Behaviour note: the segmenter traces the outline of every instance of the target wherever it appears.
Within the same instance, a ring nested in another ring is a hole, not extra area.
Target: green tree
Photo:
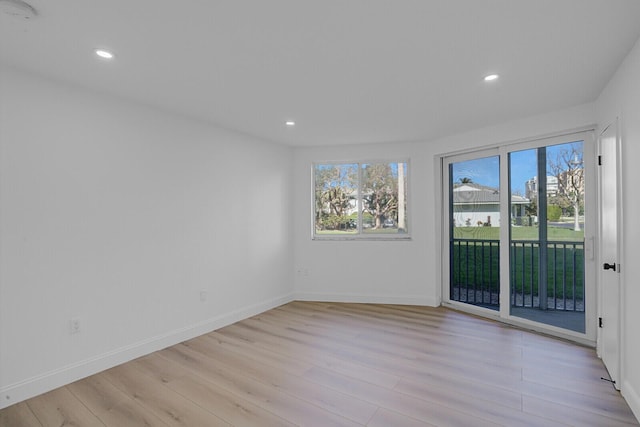
[[[317,229],[335,229],[341,227],[345,224],[348,211],[352,206],[352,202],[356,196],[357,165],[349,164],[343,164],[341,165],[316,165],[314,170],[315,178],[315,220]]]
[[[550,221],[558,221],[560,218],[562,212],[562,208],[560,206],[556,205],[548,205],[547,208],[547,220]]]
[[[548,164],[558,180],[558,189],[559,197],[566,199],[566,204],[571,207],[574,218],[574,231],[580,231],[579,216],[580,210],[584,197],[584,179],[583,156],[582,144],[570,144],[567,148],[560,150],[557,154],[555,158],[548,158]]]
[[[533,198],[527,206],[525,206],[525,213],[530,216],[537,216],[538,214],[537,198]]]
[[[362,175],[363,182],[362,187],[363,210],[371,214],[374,219],[374,229],[378,229],[382,227],[383,219],[392,217],[392,214],[396,213],[398,208],[398,190],[397,173],[394,175],[391,165],[387,163],[379,163],[375,164],[368,164],[363,168]]]

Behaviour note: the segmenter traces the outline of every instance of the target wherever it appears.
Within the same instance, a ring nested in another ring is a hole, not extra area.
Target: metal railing
[[[450,299],[476,305],[485,306],[489,308],[498,308],[499,304],[500,285],[499,280],[499,262],[500,258],[499,251],[499,240],[461,239],[452,239],[450,246]]]
[[[564,311],[584,311],[584,243],[576,241],[556,241],[547,243],[546,282],[546,286],[540,287],[539,273],[541,269],[540,260],[540,242],[533,240],[515,240],[510,242],[510,304],[515,307],[535,308]],[[469,239],[453,239],[450,243],[450,299],[495,309],[499,306],[500,285],[499,280],[499,256],[500,246],[498,240]]]
[[[511,281],[511,305],[519,307],[534,307],[538,308],[568,311],[584,311],[584,243],[575,241],[547,242],[546,286],[541,287],[538,275],[539,267],[540,244],[536,241],[523,241],[511,241],[511,263],[510,267]]]

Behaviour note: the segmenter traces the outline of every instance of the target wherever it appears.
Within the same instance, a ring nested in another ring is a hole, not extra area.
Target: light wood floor
[[[443,308],[379,305],[293,302],[246,320],[117,367],[0,411],[0,426],[190,426],[380,426],[387,427],[410,426],[624,426],[639,425],[622,397],[602,377],[608,375],[593,350]]]

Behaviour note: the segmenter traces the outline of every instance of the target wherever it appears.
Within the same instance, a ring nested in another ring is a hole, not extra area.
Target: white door
[[[619,252],[619,191],[618,167],[619,157],[619,147],[617,135],[617,123],[613,123],[604,130],[600,137],[600,199],[601,237],[600,260],[601,264],[600,277],[600,317],[599,321],[600,329],[599,350],[604,363],[616,388],[619,389],[620,367],[620,334],[621,302]]]

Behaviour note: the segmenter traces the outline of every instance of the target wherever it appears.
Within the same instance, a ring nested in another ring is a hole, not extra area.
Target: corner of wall
[[[621,388],[621,393],[627,402],[632,411],[636,418],[640,420],[640,395],[637,390],[636,391],[630,382],[624,381]]]
[[[49,372],[0,388],[0,409],[7,407],[46,392],[137,358],[210,332],[285,304],[294,300],[293,294],[287,294],[237,310],[207,319],[197,324],[182,328],[129,345]]]

